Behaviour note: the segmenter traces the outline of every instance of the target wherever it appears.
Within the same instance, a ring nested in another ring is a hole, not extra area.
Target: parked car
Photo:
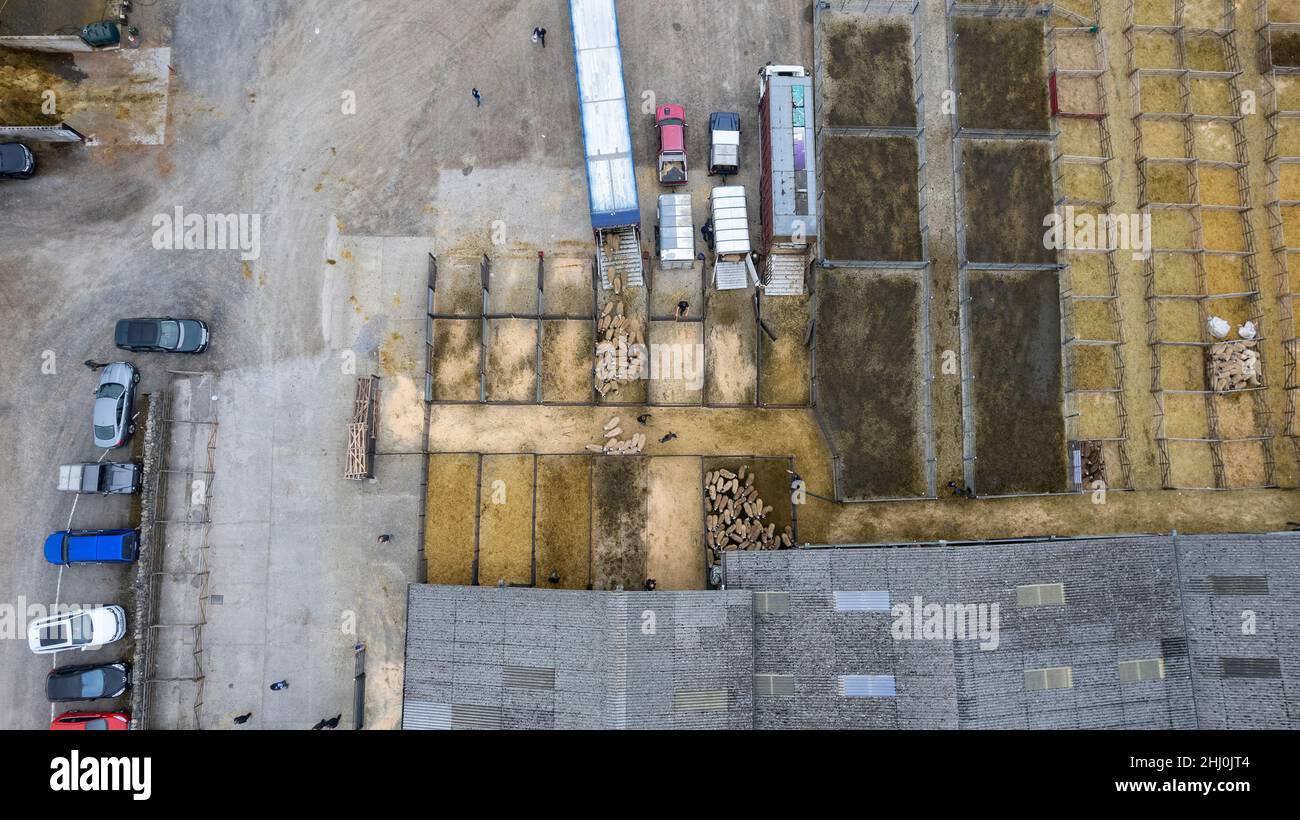
[[[104,495],[119,494],[133,494],[139,491],[141,484],[141,474],[140,465],[134,462],[121,463],[107,462],[60,465],[59,469],[58,490],[68,492],[87,494],[99,493]]]
[[[115,345],[121,349],[136,352],[175,352],[196,354],[204,352],[208,346],[209,336],[208,326],[201,320],[164,318],[138,318],[118,320],[115,330]]]
[[[739,169],[740,127],[740,114],[735,112],[713,112],[709,118],[710,143],[709,175],[729,176],[737,174]]]
[[[134,529],[58,531],[50,534],[45,540],[43,550],[44,557],[50,564],[70,566],[74,564],[97,563],[131,563],[137,559],[139,550],[139,533]]]
[[[655,118],[660,146],[658,161],[658,177],[661,184],[670,185],[679,185],[687,183],[686,132],[686,121],[683,107],[674,103],[656,107]]]
[[[120,661],[108,663],[67,666],[54,668],[48,673],[46,687],[48,700],[54,702],[88,700],[118,697],[131,687],[131,671],[129,663]]]
[[[95,648],[115,642],[124,637],[126,629],[126,615],[124,609],[116,604],[60,613],[33,620],[28,627],[29,648],[37,654]]]
[[[51,730],[91,731],[98,730],[129,730],[130,724],[130,714],[123,712],[65,712],[53,720],[50,726]]]
[[[0,143],[0,179],[28,179],[35,173],[36,161],[34,154],[24,144],[14,142],[12,143]]]
[[[119,448],[128,441],[135,428],[132,422],[135,386],[140,377],[137,369],[128,361],[108,363],[103,369],[95,396],[93,416],[94,445],[107,449]]]

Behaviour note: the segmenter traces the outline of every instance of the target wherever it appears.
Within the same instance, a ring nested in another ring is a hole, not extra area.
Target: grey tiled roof
[[[473,726],[531,729],[648,728],[749,728],[752,724],[752,601],[749,592],[618,593],[516,588],[413,585],[409,589],[405,684],[405,724]]]
[[[1162,536],[885,548],[826,548],[725,554],[726,591],[629,593],[425,586],[410,588],[405,696],[408,726],[562,728],[1300,728],[1300,694],[1295,690],[1300,649],[1300,535],[1280,535]],[[997,648],[982,650],[979,639],[913,639],[894,636],[891,611],[836,611],[835,592],[887,592],[889,604],[998,604]],[[841,688],[844,676],[889,676],[893,696],[846,697]],[[1062,583],[1064,605],[1019,606],[1017,586]],[[1026,688],[1026,670],[1069,668],[1069,687],[1043,690]],[[1121,683],[1120,662],[1159,661],[1163,677]],[[1254,634],[1243,634],[1243,613],[1253,613]]]

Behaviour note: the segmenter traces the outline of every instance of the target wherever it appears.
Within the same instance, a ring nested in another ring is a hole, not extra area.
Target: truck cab
[[[687,183],[686,132],[686,121],[683,107],[675,104],[666,104],[656,108],[655,117],[660,146],[658,161],[658,177],[661,184],[668,185],[681,185]]]

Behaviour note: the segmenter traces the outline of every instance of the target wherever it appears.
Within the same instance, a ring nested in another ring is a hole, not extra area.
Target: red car
[[[129,730],[130,714],[119,712],[65,712],[57,717],[51,724],[50,730],[71,730],[76,731],[99,730]]]
[[[656,107],[655,118],[660,146],[658,162],[659,182],[666,185],[679,185],[687,183],[686,134],[686,124],[684,108],[674,103]]]

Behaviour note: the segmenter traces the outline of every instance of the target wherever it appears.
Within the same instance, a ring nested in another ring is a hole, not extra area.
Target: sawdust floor
[[[1075,344],[1070,348],[1071,364],[1071,371],[1074,387],[1081,390],[1102,390],[1118,388],[1118,371],[1115,360],[1115,354],[1113,346]]]
[[[917,118],[912,68],[912,27],[909,19],[852,15],[839,16],[827,14],[823,19],[822,44],[826,73],[820,78],[824,124],[834,127],[864,127],[868,126],[915,127]]]
[[[757,398],[756,321],[754,313],[752,289],[724,290],[710,289],[707,294],[708,304],[705,326],[706,346],[705,401],[711,404],[754,404]]]
[[[651,377],[647,385],[649,403],[657,405],[698,405],[704,401],[704,322],[679,322],[670,320],[650,322],[649,338],[651,343],[649,362]]]
[[[699,501],[702,490],[700,458],[692,457],[658,458],[648,460],[646,511],[646,576],[656,580],[658,590],[704,589],[706,585],[702,517],[699,513]]]
[[[642,589],[647,576],[646,517],[647,492],[649,484],[648,459],[632,456],[600,456],[592,458],[592,588],[600,590],[610,590],[620,585],[629,590]]]
[[[1234,504],[1207,504],[1204,493],[1155,490],[1108,494],[1106,504],[1093,504],[1088,495],[1079,495],[966,501],[945,496],[932,501],[837,505],[819,500],[814,495],[831,497],[830,458],[812,411],[750,408],[645,408],[652,411],[647,449],[651,455],[729,455],[741,450],[764,456],[792,456],[812,495],[798,511],[800,541],[815,543],[882,543],[937,539],[966,539],[1143,532],[1166,532],[1175,527],[1182,533],[1282,530],[1300,507],[1300,490],[1240,491]],[[574,454],[596,439],[610,411],[599,407],[483,405],[436,405],[431,408],[429,448],[433,452],[493,451]],[[658,437],[673,429],[680,438],[659,445]],[[472,472],[466,482],[472,498],[475,486]]]
[[[1216,486],[1214,474],[1212,449],[1208,443],[1196,441],[1169,441],[1167,445],[1169,453],[1169,465],[1171,486],[1179,488],[1189,488],[1210,489]]]
[[[957,87],[960,94],[958,113],[963,128],[1045,131],[1050,126],[1046,70],[1045,38],[1042,19],[1035,17],[1019,19],[972,17],[955,18]]]
[[[434,299],[434,310],[435,314],[463,316],[481,316],[483,308],[482,284],[479,257],[444,256],[438,259]]]
[[[543,402],[592,402],[594,331],[591,319],[580,320],[543,320],[542,325],[542,364],[541,368],[542,398]]]
[[[1057,492],[1066,490],[1066,451],[1062,410],[1062,390],[1059,285],[1055,271],[1016,273],[971,271],[969,278],[972,392],[974,418],[976,491],[982,494]]]
[[[478,401],[480,397],[480,350],[482,329],[480,319],[435,319],[433,347],[433,398],[440,401]]]
[[[766,405],[808,405],[810,398],[810,378],[811,374],[810,351],[807,343],[811,314],[811,295],[805,294],[798,296],[760,296],[760,314],[764,323],[777,337],[774,342],[763,332],[758,333],[759,353],[759,403]]]
[[[1118,396],[1114,393],[1089,393],[1077,395],[1075,401],[1080,414],[1077,424],[1078,437],[1082,440],[1118,438],[1122,432]],[[1114,468],[1110,478],[1113,487],[1119,479],[1118,461],[1109,461],[1108,465]]]
[[[543,313],[552,316],[589,317],[594,314],[595,300],[590,260],[556,258],[547,260],[544,267]]]
[[[427,475],[425,533],[426,583],[466,585],[471,584],[476,534],[477,481],[479,456],[472,454],[430,455]]]
[[[1079,297],[1096,296],[1108,296],[1114,294],[1114,284],[1111,279],[1106,252],[1066,251],[1072,294]]]
[[[533,530],[535,457],[531,455],[484,455],[479,500],[478,584],[486,586],[495,585],[504,579],[507,584],[530,584],[533,579]]]
[[[572,589],[587,589],[590,582],[591,544],[591,511],[590,460],[587,456],[542,456],[538,458],[536,497],[536,574],[538,586]],[[552,572],[560,574],[558,584],[549,580]]]
[[[823,139],[823,186],[826,214],[824,222],[826,258],[842,260],[887,261],[914,261],[920,258],[921,244],[918,190],[918,152],[916,140],[906,137],[875,137],[852,135],[833,135]]]
[[[1055,263],[1055,251],[1043,243],[1043,216],[1054,211],[1052,178],[1050,170],[1050,144],[1041,141],[965,140],[962,147],[963,164],[962,179],[965,195],[965,217],[967,221],[966,253],[969,261],[999,263]]]
[[[846,498],[884,498],[925,495],[928,489],[924,451],[921,330],[920,325],[921,289],[919,273],[870,270],[818,270],[817,361],[819,408],[841,460],[841,491]]]
[[[538,323],[532,319],[492,319],[487,322],[486,398],[490,401],[535,401],[537,388],[537,367]]]
[[[491,261],[489,275],[488,312],[492,314],[513,314],[523,316],[538,316],[540,303],[537,285],[537,259],[533,257],[494,257]]]
[[[703,306],[703,273],[699,263],[690,268],[658,269],[653,273],[650,315],[653,320],[670,320],[675,319],[677,304],[685,300],[689,306],[687,315],[699,316]]]

